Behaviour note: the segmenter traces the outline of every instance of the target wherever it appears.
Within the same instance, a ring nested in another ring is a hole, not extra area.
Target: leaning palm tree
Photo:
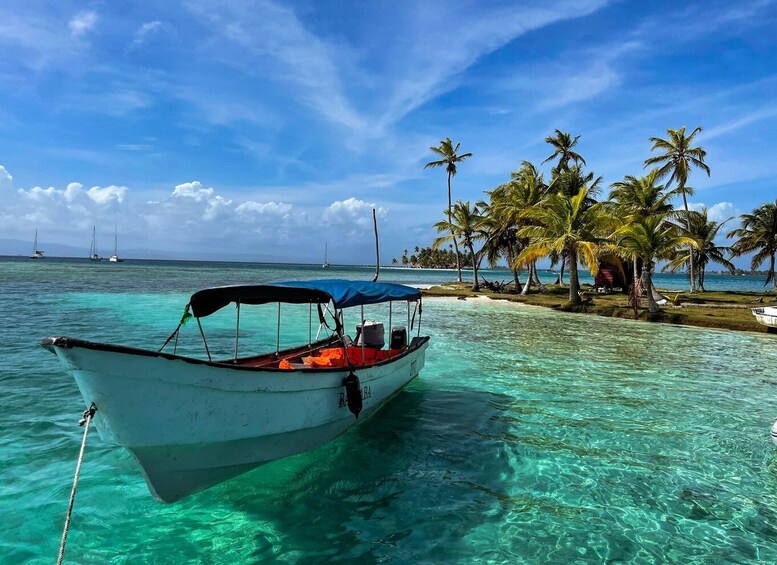
[[[500,215],[493,195],[498,194],[499,189],[487,192],[491,197],[490,202],[480,201],[476,204],[483,219],[481,225],[484,242],[481,250],[481,254],[491,268],[495,268],[501,259],[505,258],[512,271],[514,283],[516,290],[520,291],[520,280],[518,270],[514,265],[515,252],[519,243],[516,233],[507,216]]]
[[[710,175],[710,169],[704,160],[706,156],[706,151],[700,147],[691,147],[695,136],[702,131],[702,127],[696,127],[687,137],[685,133],[686,127],[678,129],[667,129],[668,139],[653,137],[649,138],[652,143],[651,151],[660,150],[664,153],[645,159],[645,167],[649,166],[658,165],[658,178],[668,177],[668,183],[677,182],[677,191],[682,194],[686,215],[689,211],[687,197],[693,193],[692,189],[686,185],[692,168],[698,168]],[[695,285],[693,253],[689,253],[689,266],[690,288],[691,292],[695,292]],[[686,227],[690,232],[690,225],[686,221]]]
[[[777,290],[777,279],[775,275],[775,256],[777,252],[777,200],[773,203],[767,203],[753,210],[752,214],[744,214],[740,217],[741,223],[740,228],[734,230],[727,234],[728,239],[734,237],[739,238],[732,246],[733,256],[740,256],[745,254],[754,253],[751,263],[751,269],[756,270],[767,258],[771,260],[764,287],[772,281],[772,287]]]
[[[469,249],[473,270],[473,291],[479,291],[478,269],[479,259],[474,249],[474,242],[482,236],[481,230],[483,221],[483,217],[476,206],[472,207],[469,201],[465,202],[458,200],[450,213],[450,221],[444,220],[436,223],[434,227],[440,232],[449,232],[449,234],[439,237],[433,242],[433,249],[437,249],[448,241],[459,239]]]
[[[511,173],[511,181],[487,193],[491,200],[490,213],[503,219],[512,235],[513,246],[512,257],[508,257],[508,262],[516,275],[519,267],[516,261],[518,255],[530,242],[524,237],[520,237],[520,228],[533,222],[523,214],[528,210],[539,205],[548,194],[549,189],[537,167],[525,160],[519,170]],[[526,283],[521,291],[524,295],[528,294],[536,274],[536,261],[532,261],[526,265],[529,271]]]
[[[635,260],[639,257],[643,258],[642,284],[645,289],[649,311],[654,314],[661,311],[652,292],[652,273],[656,260],[660,260],[672,258],[680,246],[686,245],[692,248],[699,247],[696,240],[682,234],[678,226],[668,221],[666,216],[654,215],[649,217],[635,218],[631,221],[620,226],[613,234],[614,243],[609,247],[626,259]]]
[[[709,221],[707,208],[703,208],[698,212],[690,212],[689,221],[692,230],[684,234],[696,240],[699,246],[693,253],[699,292],[705,292],[704,284],[706,268],[709,263],[718,263],[730,271],[734,271],[735,267],[723,254],[731,255],[732,247],[716,245],[715,240],[720,230],[732,217],[722,222]],[[678,252],[676,257],[667,263],[662,270],[673,272],[686,267],[690,261],[690,253],[686,250]]]
[[[542,164],[553,160],[559,158],[558,169],[567,169],[570,160],[576,163],[581,163],[585,165],[586,163],[582,156],[572,149],[577,145],[580,135],[573,137],[568,133],[563,132],[556,128],[554,136],[549,136],[545,138],[545,142],[549,144],[554,148],[554,152],[541,163]]]
[[[576,305],[581,303],[578,269],[578,260],[588,267],[595,276],[598,267],[597,258],[600,247],[605,243],[605,239],[611,220],[603,204],[599,203],[588,206],[589,191],[585,186],[575,195],[570,198],[560,193],[550,194],[538,205],[526,210],[523,214],[525,218],[532,220],[535,224],[522,227],[519,231],[519,236],[528,238],[530,242],[517,258],[517,262],[524,265],[555,252],[559,253],[566,252],[569,259],[569,304]]]
[[[454,148],[451,138],[447,138],[441,141],[438,147],[433,146],[429,149],[441,157],[439,160],[428,162],[423,169],[445,166],[447,174],[448,202],[448,222],[451,223],[452,204],[451,193],[451,178],[457,174],[457,164],[472,156],[472,153],[457,154],[461,143],[457,143]],[[457,241],[455,237],[451,237],[455,248],[456,259],[457,277],[458,282],[462,282],[460,259]]]

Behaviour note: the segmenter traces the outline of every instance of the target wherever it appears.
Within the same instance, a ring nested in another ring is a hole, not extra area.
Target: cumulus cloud
[[[712,221],[721,222],[731,218],[736,218],[742,214],[742,211],[735,207],[735,206],[732,202],[722,201],[709,206],[703,203],[696,203],[688,202],[688,208],[695,211],[699,211],[703,208],[707,208],[708,219]]]
[[[249,229],[256,234],[262,234],[269,237],[274,233],[279,236],[291,224],[293,206],[287,203],[271,201],[267,202],[258,202],[254,200],[239,202],[219,194],[213,187],[205,188],[200,181],[196,180],[176,185],[165,201],[148,201],[143,213],[153,224],[161,227],[167,225],[186,225],[218,231],[220,235],[226,235],[238,230]]]
[[[175,187],[171,195],[172,198],[190,198],[198,202],[209,200],[214,195],[214,190],[212,187],[205,189],[199,181],[186,182],[176,186]]]
[[[75,37],[80,37],[84,35],[95,28],[98,18],[96,12],[92,11],[82,11],[74,16],[69,22],[68,25],[71,35]]]
[[[161,197],[117,185],[85,187],[81,182],[72,182],[63,186],[36,186],[6,191],[0,207],[0,237],[20,238],[35,226],[64,244],[85,246],[94,224],[99,233],[118,227],[125,249],[149,248],[154,250],[218,255],[253,254],[260,256],[309,258],[311,251],[326,237],[337,239],[343,252],[360,252],[364,242],[359,234],[368,233],[371,242],[371,211],[375,204],[353,197],[335,201],[327,206],[299,207],[276,198],[263,200],[255,195],[249,198],[223,192],[194,179],[173,186]],[[10,175],[4,167],[0,171],[0,180],[10,183]],[[386,210],[381,208],[377,211],[384,217]]]
[[[275,203],[277,202],[272,201],[265,203],[261,203],[253,201],[247,201],[238,205],[235,209],[236,213],[243,217],[249,217],[256,214],[263,215],[267,214],[288,217],[293,207],[292,205],[281,202]]]
[[[352,197],[347,199],[333,202],[324,212],[324,220],[331,224],[352,224],[359,227],[366,227],[370,225],[372,220],[371,214],[373,208],[376,208],[375,203],[371,203]],[[387,211],[383,208],[378,208],[377,213],[384,216]]]

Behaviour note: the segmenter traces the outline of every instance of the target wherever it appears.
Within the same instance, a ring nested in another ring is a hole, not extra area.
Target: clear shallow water
[[[685,328],[566,314],[496,302],[427,300],[423,326],[433,337],[423,374],[373,419],[316,451],[274,463],[171,506],[154,502],[131,457],[91,434],[68,543],[68,558],[82,562],[264,562],[317,563],[335,558],[347,562],[682,562],[774,562],[777,558],[777,457],[767,431],[777,412],[777,341],[773,336]],[[55,558],[82,430],[76,425],[84,402],[53,356],[35,346],[44,335],[62,334],[157,348],[175,325],[190,292],[209,285],[321,276],[319,268],[141,263],[112,264],[0,261],[0,474],[0,554],[2,563],[50,562]],[[241,315],[243,347],[258,351],[274,348],[275,309],[266,306],[253,317]],[[229,311],[204,321],[208,338],[228,353],[233,323]],[[284,310],[284,325],[298,338],[307,338],[305,324],[291,324],[292,309]],[[369,270],[331,269],[326,275],[369,279]],[[182,347],[200,354],[194,328],[189,326]]]

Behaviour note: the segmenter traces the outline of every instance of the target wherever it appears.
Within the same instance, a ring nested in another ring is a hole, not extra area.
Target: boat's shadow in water
[[[197,504],[197,498],[214,496],[237,511],[252,516],[251,524],[273,525],[273,530],[283,533],[283,543],[258,543],[260,558],[265,550],[276,556],[278,552],[317,551],[335,544],[338,556],[351,549],[363,557],[377,558],[372,549],[386,545],[393,546],[412,534],[448,538],[442,558],[472,529],[486,521],[495,520],[506,510],[508,495],[504,489],[516,472],[516,463],[504,443],[510,436],[511,419],[505,414],[513,408],[515,400],[509,396],[469,390],[445,391],[429,388],[421,381],[401,393],[376,415],[338,439],[308,453],[272,463],[191,498],[184,505]],[[263,530],[245,535],[266,536]]]

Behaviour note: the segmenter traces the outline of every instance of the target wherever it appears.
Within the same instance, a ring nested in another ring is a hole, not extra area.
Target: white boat
[[[118,247],[117,243],[118,241],[118,235],[117,228],[116,226],[115,237],[115,242],[114,253],[109,259],[110,262],[123,262],[123,259],[119,258],[117,249]]]
[[[38,249],[38,231],[36,228],[35,233],[34,244],[32,254],[28,257],[31,259],[40,259],[44,258],[44,251]]]
[[[322,265],[322,268],[329,268],[330,266],[330,262],[329,264],[327,256],[328,254],[328,243],[329,242],[325,243],[325,248],[324,261]]]
[[[96,226],[93,226],[93,233],[92,237],[89,257],[90,261],[100,261],[103,259],[98,254],[96,250]]]
[[[777,328],[777,307],[762,307],[760,308],[753,308],[752,312],[758,322],[766,326]]]
[[[95,425],[104,441],[127,448],[138,461],[151,492],[162,501],[171,502],[277,459],[303,452],[324,444],[371,416],[421,372],[429,339],[420,335],[421,291],[403,285],[337,280],[322,280],[207,289],[193,294],[179,325],[158,352],[57,336],[45,339],[41,345],[58,356],[65,369],[74,378],[87,406],[96,404]],[[309,343],[259,356],[238,356],[240,306],[278,302],[278,344],[280,340],[281,303],[309,304]],[[236,304],[235,356],[229,359],[212,360],[200,319],[232,303]],[[406,328],[391,328],[391,306],[389,310],[390,347],[383,350],[382,325],[364,321],[364,304],[406,302],[411,330],[418,312],[418,333],[408,345]],[[178,356],[175,351],[182,322],[194,316],[209,360]],[[360,305],[364,331],[353,343],[342,327],[342,309]],[[324,339],[313,338],[312,321],[317,310],[320,331],[332,332]],[[162,352],[172,342],[173,353]]]

